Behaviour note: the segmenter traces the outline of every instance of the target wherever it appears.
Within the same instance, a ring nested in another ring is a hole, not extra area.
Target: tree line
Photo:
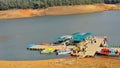
[[[120,0],[104,0],[105,3],[109,4],[113,4],[120,3]]]
[[[45,8],[55,6],[66,6],[75,5],[90,4],[100,3],[109,2],[106,0],[107,1],[101,0],[0,0],[0,10],[16,9],[26,9],[30,8],[34,9],[41,8]],[[120,0],[116,0],[119,2],[120,4]]]

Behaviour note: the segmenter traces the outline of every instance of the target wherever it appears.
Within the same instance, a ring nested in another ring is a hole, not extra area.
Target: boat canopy
[[[30,44],[28,44],[27,48],[31,48],[36,45],[32,43]]]
[[[76,32],[71,35],[66,35],[56,38],[53,39],[56,41],[64,41],[68,39],[72,41],[82,41],[86,38],[92,35],[93,34],[89,32],[85,33]]]
[[[92,35],[93,34],[89,32],[87,33],[79,34],[73,35],[73,37],[69,40],[74,41],[82,41],[86,38]]]
[[[66,36],[62,36],[59,38],[63,38],[68,39],[72,38],[72,35],[64,35]]]
[[[65,41],[67,39],[65,38],[57,37],[59,38],[54,38],[55,41]]]
[[[83,41],[85,37],[81,35],[76,35],[74,36],[69,40],[74,41]]]
[[[88,37],[92,35],[93,34],[89,32],[84,34],[83,35],[83,36]]]

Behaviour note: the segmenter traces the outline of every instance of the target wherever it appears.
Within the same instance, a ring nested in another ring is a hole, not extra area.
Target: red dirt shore
[[[116,5],[110,4],[94,4],[92,5],[83,5],[69,6],[61,6],[51,7],[44,9],[14,9],[10,10],[0,11],[0,19],[6,19],[21,18],[28,17],[39,16],[54,15],[59,15],[74,14],[88,13],[99,12],[109,10],[120,10],[120,4],[114,4]]]

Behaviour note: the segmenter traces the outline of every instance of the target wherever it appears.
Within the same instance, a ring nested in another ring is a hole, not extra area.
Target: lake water
[[[57,58],[62,57],[68,56],[70,55],[60,56],[56,56],[55,54],[47,55],[43,55],[39,54],[39,51],[30,51],[26,49],[27,45],[31,43],[39,44],[43,42],[52,42],[54,37],[55,38],[58,37],[62,35],[71,34],[75,32],[91,32],[94,34],[92,35],[104,36],[104,35],[108,36],[108,43],[112,44],[113,43],[117,44],[118,46],[120,43],[120,11],[104,11],[106,12],[101,12],[86,14],[71,15],[55,16],[34,17],[32,18],[14,19],[8,20],[0,20],[0,35],[2,35],[5,37],[2,39],[0,39],[0,60],[29,60],[44,59],[48,58],[46,59],[57,57]]]

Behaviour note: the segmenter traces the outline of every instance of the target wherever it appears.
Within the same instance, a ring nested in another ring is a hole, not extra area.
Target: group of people
[[[69,46],[71,44],[70,40],[65,40],[67,41],[63,42],[64,47],[65,46]]]
[[[78,43],[74,43],[77,44],[73,46],[75,47],[71,49],[70,52],[71,55],[76,55],[80,52],[82,52],[84,55],[86,52],[88,47],[87,46],[88,43],[92,43],[90,44],[96,43],[96,41],[95,37],[91,37],[87,38],[84,40]],[[64,47],[63,48],[64,50],[68,48],[66,47],[70,45],[74,42],[69,41],[71,40],[67,40],[62,43]]]
[[[87,45],[86,44],[82,45],[79,43],[77,43],[77,44],[73,46],[75,47],[70,50],[70,54],[73,56],[77,55],[79,52],[83,52],[83,54],[85,54],[87,47]],[[71,43],[71,41],[69,40],[65,40],[67,41],[63,42],[63,50],[67,49],[67,45],[68,47]]]
[[[79,45],[81,46],[77,45],[72,49],[71,55],[75,56],[73,55],[77,56],[81,51],[84,55],[87,50],[87,45]]]
[[[84,40],[88,43],[92,43],[90,44],[96,43],[96,40],[94,36],[92,36],[87,38]]]

